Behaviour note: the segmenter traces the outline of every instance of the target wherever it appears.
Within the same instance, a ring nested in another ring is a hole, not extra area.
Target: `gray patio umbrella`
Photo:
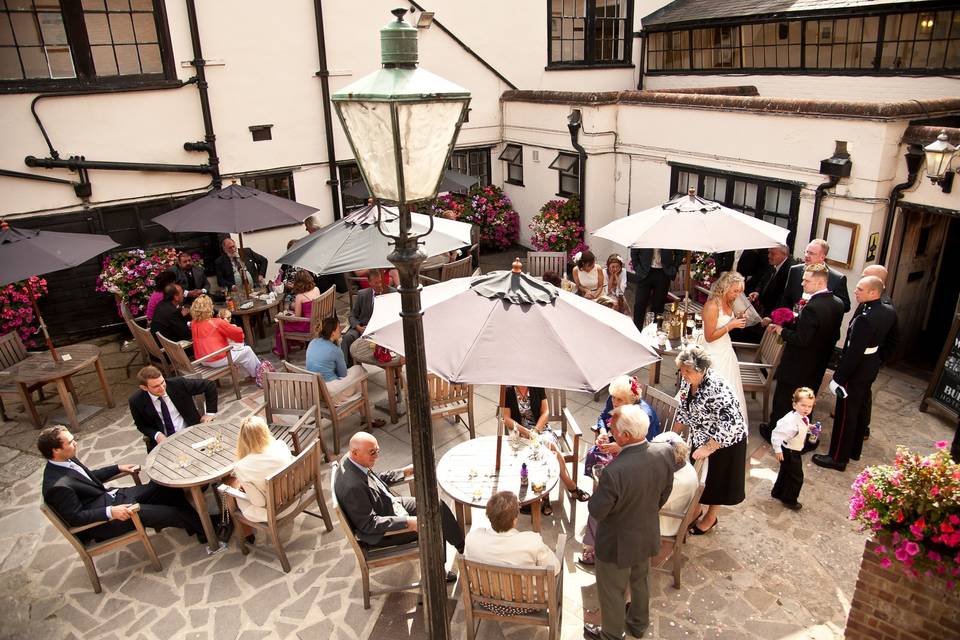
[[[318,274],[333,274],[364,269],[393,268],[387,257],[393,250],[392,241],[380,233],[377,227],[378,205],[372,205],[356,211],[318,231],[301,239],[275,262],[297,266]],[[422,238],[422,250],[428,257],[451,251],[470,244],[471,224],[423,214],[412,213],[413,233],[425,233],[432,221],[433,231]],[[398,209],[387,206],[378,206],[382,214],[384,230],[389,234],[397,235]]]
[[[37,276],[77,266],[117,246],[116,242],[106,235],[58,232],[12,228],[5,221],[0,224],[0,286]],[[59,359],[34,296],[31,296],[31,302],[47,344],[54,359]]]
[[[536,386],[541,387],[594,392],[608,384],[612,378],[657,362],[660,358],[642,342],[641,335],[629,317],[522,273],[501,271],[475,278],[460,278],[423,288],[422,297],[425,348],[428,368],[439,376],[456,383]],[[401,322],[399,293],[378,296],[365,336],[378,344],[403,354],[404,347]]]
[[[438,193],[462,191],[470,188],[478,182],[479,178],[463,174],[459,172],[451,170],[445,170],[443,178],[438,189]],[[343,190],[343,195],[365,200],[369,197],[369,191],[366,186],[362,181],[358,181]]]

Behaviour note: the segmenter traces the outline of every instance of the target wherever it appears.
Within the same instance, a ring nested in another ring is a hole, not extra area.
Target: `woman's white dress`
[[[725,379],[735,392],[740,403],[742,416],[747,423],[747,410],[739,366],[729,333],[724,333],[721,337],[711,342],[706,341],[705,337],[702,337],[700,343],[710,356],[712,361],[711,369]],[[717,322],[717,330],[721,329],[733,319],[732,315],[725,314],[721,308],[719,312]]]

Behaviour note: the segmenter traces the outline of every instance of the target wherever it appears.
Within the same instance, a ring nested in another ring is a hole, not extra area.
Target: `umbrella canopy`
[[[486,276],[456,279],[423,288],[422,296],[425,349],[428,369],[451,382],[475,384],[521,385],[593,392],[604,387],[616,376],[630,372],[658,361],[659,357],[643,343],[640,333],[629,317],[521,273],[496,272]],[[399,293],[378,296],[365,336],[377,343],[400,353],[404,350]]]
[[[789,230],[698,197],[692,189],[688,195],[678,197],[664,204],[614,221],[596,230],[592,235],[609,240],[626,247],[653,248],[668,248],[691,251],[720,252],[747,249],[767,248],[780,244],[785,244]]]
[[[464,191],[470,188],[478,182],[479,178],[463,174],[459,172],[451,170],[445,170],[443,177],[438,189],[438,193]],[[358,181],[343,190],[343,195],[365,200],[370,196],[369,191],[366,186],[362,181]]]
[[[341,273],[363,269],[388,268],[393,266],[386,257],[393,251],[393,241],[381,234],[377,227],[378,205],[372,205],[356,211],[318,231],[301,239],[275,262],[301,267],[317,274]],[[421,239],[421,248],[429,257],[451,251],[470,244],[471,224],[433,216],[433,231]],[[399,235],[398,224],[399,212],[396,208],[380,205],[379,210],[383,220],[384,231],[392,235]],[[424,234],[429,227],[431,215],[412,213],[412,234]]]
[[[234,184],[225,188],[211,191],[205,195],[183,206],[155,218],[155,222],[174,232],[193,232],[242,233],[301,223],[318,209],[251,188]]]

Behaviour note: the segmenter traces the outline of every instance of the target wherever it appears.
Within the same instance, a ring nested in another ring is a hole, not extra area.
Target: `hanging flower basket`
[[[163,271],[172,268],[176,263],[178,251],[170,246],[146,251],[140,249],[115,253],[104,257],[101,272],[97,280],[96,291],[115,294],[119,304],[126,304],[131,314],[135,317],[145,312],[147,301],[154,289],[156,276]],[[201,256],[195,255],[194,260],[196,264]]]
[[[24,345],[28,348],[40,346],[35,338],[38,331],[38,326],[32,302],[33,297],[38,299],[48,293],[47,283],[45,279],[34,276],[26,280],[9,284],[0,288],[0,336],[16,331]]]
[[[448,193],[442,194],[425,206],[424,212],[440,215],[447,211],[453,211],[457,220],[473,224],[479,231],[480,244],[483,248],[498,251],[505,250],[517,242],[519,235],[519,216],[513,208],[511,200],[500,188],[491,185],[472,187],[467,195]]]
[[[573,262],[573,256],[589,248],[583,241],[584,233],[583,227],[579,222],[579,203],[575,197],[568,200],[551,200],[544,204],[529,226],[532,231],[531,242],[534,249],[538,251],[561,251],[566,253],[568,262]]]

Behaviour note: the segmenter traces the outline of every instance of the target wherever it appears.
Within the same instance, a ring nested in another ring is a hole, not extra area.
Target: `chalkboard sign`
[[[960,336],[957,331],[960,326],[960,313],[955,318],[942,353],[920,406],[920,410],[925,412],[931,403],[954,415],[960,415]]]

